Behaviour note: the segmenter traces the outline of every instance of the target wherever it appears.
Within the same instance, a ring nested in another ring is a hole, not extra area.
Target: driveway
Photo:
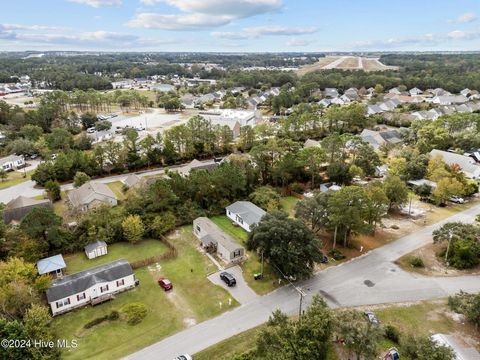
[[[443,278],[439,277],[425,277],[403,271],[393,262],[398,258],[430,242],[432,231],[451,221],[473,222],[480,209],[480,204],[386,245],[371,251],[362,256],[337,266],[331,267],[316,274],[310,279],[296,284],[304,289],[307,295],[304,299],[304,308],[310,304],[313,295],[320,293],[331,307],[345,307],[415,301],[443,298],[460,291],[475,292],[480,291],[480,276],[464,276]],[[259,296],[238,308],[179,332],[126,357],[130,360],[151,360],[158,359],[158,354],[162,354],[162,359],[173,358],[181,353],[194,354],[225,339],[264,323],[274,310],[278,309],[290,315],[298,313],[299,301],[298,293],[290,286],[284,286],[264,296]]]
[[[219,271],[207,277],[213,283],[222,287],[228,291],[240,304],[244,304],[249,302],[257,298],[258,296],[248,285],[244,279],[243,274],[241,267],[237,265],[228,269]],[[224,271],[229,272],[235,277],[237,284],[233,287],[228,287],[220,278],[220,273]]]

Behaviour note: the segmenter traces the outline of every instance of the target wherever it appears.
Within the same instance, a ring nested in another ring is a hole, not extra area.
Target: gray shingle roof
[[[41,275],[56,271],[67,267],[65,263],[62,255],[58,254],[38,261],[37,264],[38,273]]]
[[[200,238],[203,245],[207,246],[212,243],[216,245],[218,243],[231,252],[243,248],[240,244],[227,234],[220,229],[214,222],[209,219],[205,217],[200,217],[194,220],[194,224],[199,226],[204,231],[208,233]]]
[[[86,201],[89,196],[93,193],[101,194],[101,195],[115,199],[116,197],[112,190],[105,184],[91,181],[84,184],[77,189],[72,190],[68,193],[68,197],[73,206],[77,207],[78,206],[87,204]]]
[[[238,201],[225,208],[232,213],[239,215],[246,224],[250,226],[258,223],[261,219],[266,213],[265,211],[254,204],[250,202],[246,201]]]
[[[106,242],[102,241],[96,241],[94,242],[89,244],[84,247],[85,252],[89,253],[90,252],[94,251],[96,249],[101,247],[105,247],[107,246]]]
[[[96,284],[114,281],[133,274],[133,270],[127,260],[123,259],[120,259],[113,262],[96,267],[61,278],[54,280],[51,286],[46,293],[48,302],[52,302],[84,291]]]

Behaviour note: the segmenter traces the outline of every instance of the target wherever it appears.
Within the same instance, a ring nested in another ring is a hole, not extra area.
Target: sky
[[[124,51],[265,52],[418,51],[480,51],[480,0],[405,0],[397,1],[373,0],[96,0],[0,0],[0,51],[47,50]]]

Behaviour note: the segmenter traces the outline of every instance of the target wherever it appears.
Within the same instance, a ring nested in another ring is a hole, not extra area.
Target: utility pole
[[[451,242],[453,235],[452,231],[450,231],[449,234],[449,238],[446,252],[445,257],[446,266],[448,267],[449,266],[448,257],[450,247],[451,243]]]
[[[292,286],[298,293],[300,295],[299,304],[299,321],[301,321],[302,311],[303,298],[307,295],[306,294],[300,287],[298,287],[294,284],[292,282],[289,277],[287,277],[273,262],[272,264],[280,273]]]
[[[263,279],[264,265],[264,251],[262,251],[261,256],[261,275]]]

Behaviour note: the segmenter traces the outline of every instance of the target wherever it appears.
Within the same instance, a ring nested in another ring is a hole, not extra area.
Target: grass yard
[[[284,211],[288,213],[290,217],[294,217],[295,211],[295,207],[298,202],[300,199],[297,198],[292,196],[287,196],[289,197],[282,197],[281,201],[280,201]]]
[[[246,250],[249,258],[241,265],[243,270],[245,280],[252,289],[258,294],[262,295],[272,291],[279,286],[278,282],[278,278],[268,263],[264,261],[264,278],[261,280],[254,280],[254,274],[261,272],[261,257],[255,252]],[[245,242],[248,236],[247,232],[241,228],[233,225],[231,220],[226,215],[213,217],[211,220],[216,224],[224,231],[245,246]]]
[[[196,323],[218,315],[238,305],[235,300],[228,306],[229,295],[227,291],[213,284],[206,278],[207,274],[215,269],[208,259],[196,249],[196,242],[192,234],[192,226],[179,228],[169,239],[177,248],[179,257],[160,263],[161,269],[147,267],[135,270],[136,277],[140,280],[140,286],[130,291],[120,294],[112,301],[93,307],[87,307],[56,317],[54,323],[61,331],[62,337],[69,339],[78,339],[78,345],[76,349],[65,350],[62,355],[66,359],[93,359],[103,360],[120,358],[138,350]],[[124,305],[133,302],[140,302],[146,305],[148,309],[147,317],[139,324],[132,326],[121,320],[104,323],[87,330],[83,328],[86,323],[96,318],[107,314],[114,310],[119,310]],[[155,282],[161,276],[167,276],[174,285],[174,290],[166,294]],[[150,252],[145,252],[143,257],[154,255]],[[113,250],[109,246],[109,254]],[[67,267],[70,265],[67,258]]]
[[[70,274],[117,260],[123,258],[130,262],[136,261],[166,252],[168,249],[161,241],[151,239],[147,240],[143,240],[137,244],[131,244],[127,242],[116,243],[108,246],[108,254],[94,259],[89,260],[83,251],[72,255],[65,256],[65,260],[67,265],[67,272]]]
[[[7,172],[7,178],[4,180],[0,180],[0,189],[2,189],[17,185],[26,181],[30,180],[31,174],[33,173],[33,169],[32,171],[28,171],[27,170],[25,178],[24,175],[25,175],[23,171],[17,171]]]
[[[118,200],[123,200],[125,199],[125,195],[123,191],[122,192],[124,184],[120,181],[116,181],[114,182],[108,183],[106,184],[113,192]]]

